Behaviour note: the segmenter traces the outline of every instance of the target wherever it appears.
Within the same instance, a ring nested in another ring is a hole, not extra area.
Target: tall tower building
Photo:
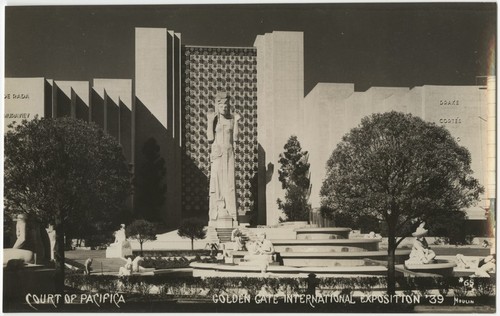
[[[300,103],[304,96],[304,67],[303,32],[289,32],[275,31],[257,36],[254,45],[257,49],[257,92],[259,160],[259,222],[270,225],[278,223],[282,212],[278,208],[276,200],[284,195],[278,176],[279,164],[279,155],[289,137],[298,133],[301,129]]]

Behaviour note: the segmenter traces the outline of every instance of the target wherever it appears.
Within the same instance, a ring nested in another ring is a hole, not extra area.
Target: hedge
[[[174,277],[167,275],[142,276],[136,275],[128,276],[90,275],[71,274],[66,276],[66,285],[74,289],[89,292],[104,292],[109,293],[113,292],[136,293],[143,295],[155,294],[160,296],[165,295],[197,297],[209,297],[213,295],[228,294],[246,294],[254,296],[261,291],[274,295],[279,294],[289,295],[305,293],[308,287],[308,282],[315,282],[316,293],[326,294],[332,291],[339,291],[346,294],[356,290],[369,295],[374,289],[386,291],[386,279],[378,277],[342,278],[319,278],[310,280],[301,278],[256,278],[236,277],[226,278],[216,277],[212,278]],[[486,278],[410,278],[397,278],[397,289],[407,294],[414,293],[427,294],[431,290],[437,290],[442,295],[489,297],[495,294],[495,280]]]

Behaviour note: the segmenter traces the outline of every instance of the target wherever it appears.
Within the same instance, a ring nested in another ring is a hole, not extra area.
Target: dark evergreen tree
[[[310,174],[309,170],[310,166],[308,162],[308,151],[302,151],[300,143],[296,136],[291,136],[288,140],[284,147],[285,151],[280,154],[279,162],[281,166],[278,172],[280,181],[285,192],[285,196],[284,201],[280,199],[277,200],[278,206],[285,214],[285,218],[280,220],[295,221],[308,221],[311,208],[309,200],[311,186],[310,181]]]
[[[161,208],[164,204],[166,199],[166,192],[167,186],[165,182],[166,170],[165,160],[160,155],[160,147],[154,138],[150,138],[143,144],[142,153],[144,157],[144,161],[138,171],[134,182],[135,186],[136,199],[136,203],[135,207],[137,216],[153,222],[160,221],[161,217],[160,216]]]

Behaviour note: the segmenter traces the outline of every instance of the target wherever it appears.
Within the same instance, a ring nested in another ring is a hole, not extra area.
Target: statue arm
[[[265,250],[267,254],[273,254],[275,252],[274,245],[273,246],[272,242],[268,241],[266,246],[267,246]]]
[[[272,254],[275,252],[273,244],[268,240],[266,242],[266,240],[261,243],[260,242],[259,249],[259,254]]]
[[[241,119],[241,114],[238,112],[234,112],[233,116],[234,120],[233,135],[233,140],[234,142],[237,141],[239,133],[239,122]]]
[[[214,126],[215,112],[211,109],[209,109],[207,116],[207,138],[209,143],[213,143],[214,139]]]

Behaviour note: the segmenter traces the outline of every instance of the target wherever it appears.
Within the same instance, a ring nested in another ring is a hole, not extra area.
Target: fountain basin
[[[304,240],[325,239],[349,239],[349,234],[351,230],[350,228],[336,227],[328,227],[326,228],[302,228],[296,230],[296,239],[301,240],[306,239]]]
[[[323,239],[309,240],[303,239],[295,240],[297,239],[283,240],[272,240],[276,252],[284,253],[287,252],[312,252],[310,253],[318,252],[322,253],[327,252],[351,252],[374,251],[378,251],[381,239],[367,239],[357,238],[355,239]]]
[[[426,273],[439,275],[444,276],[453,276],[453,271],[457,263],[443,260],[435,263],[423,264],[405,264],[404,267],[408,270],[419,273]]]
[[[301,252],[288,252],[278,254],[284,266],[307,267],[314,267],[357,266],[362,266],[366,264],[364,259],[370,259],[382,261],[387,261],[387,251],[383,250],[378,251],[343,252],[325,252],[321,253]],[[406,260],[407,260],[411,251],[409,250],[396,250],[396,264],[402,264]],[[232,251],[233,263],[237,264],[249,253],[246,251]]]
[[[362,251],[358,252],[339,252],[315,253],[303,252],[301,253],[297,252],[281,253],[280,256],[285,266],[306,266],[325,267],[346,266],[353,267],[365,265],[365,259],[369,259],[387,261],[387,251]],[[408,257],[411,251],[409,250],[396,250],[396,263],[402,263],[409,258]]]
[[[270,265],[267,269],[265,276],[268,277],[307,278],[310,273],[314,273],[319,277],[347,277],[370,276],[383,276],[387,273],[387,269],[382,266],[369,266],[347,267],[342,266],[336,267],[294,267]],[[259,266],[239,265],[194,262],[189,265],[193,268],[193,277],[258,277],[260,278],[264,276]]]

